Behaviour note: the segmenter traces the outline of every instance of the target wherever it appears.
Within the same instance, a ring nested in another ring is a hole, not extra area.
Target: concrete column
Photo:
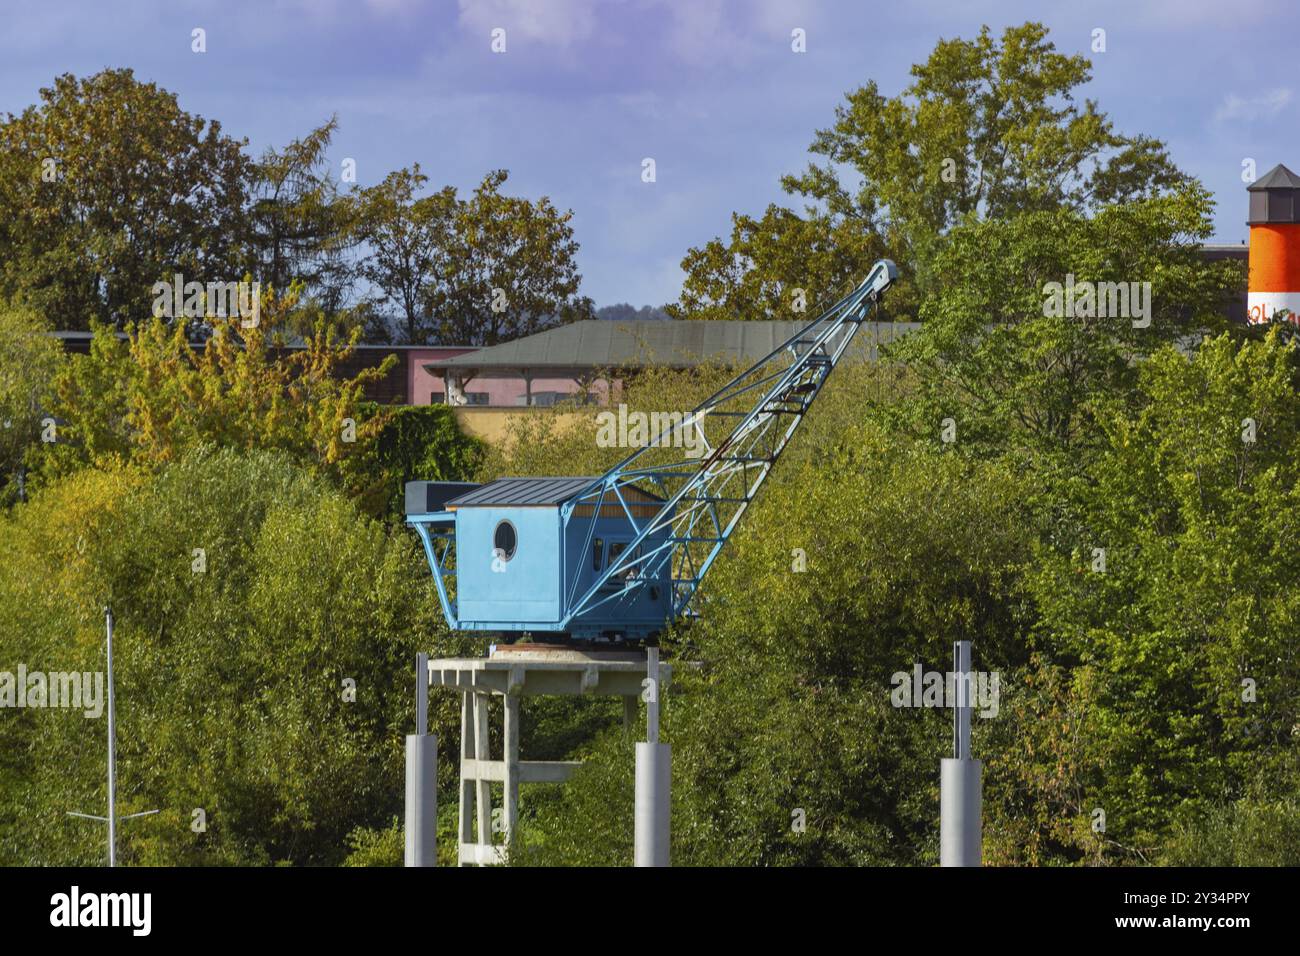
[[[437,736],[413,734],[406,736],[405,848],[405,867],[430,867],[436,865],[437,798]]]
[[[461,754],[458,815],[458,844],[464,846],[473,843],[472,822],[471,816],[474,800],[473,781],[466,776],[466,760],[474,758],[474,745],[472,715],[472,693],[464,690],[462,697]]]
[[[634,865],[638,867],[665,867],[670,866],[671,746],[658,742],[660,689],[658,648],[647,648],[647,741],[636,743],[634,834]]]
[[[416,734],[406,736],[405,845],[404,863],[409,867],[436,866],[437,794],[437,737],[427,733],[428,658],[426,654],[417,654],[416,709]]]
[[[489,731],[488,695],[475,693],[473,697],[472,707],[474,714],[474,756],[478,762],[490,760]],[[494,841],[491,826],[491,782],[479,776],[477,780],[475,797],[477,825],[477,842],[481,844],[490,844]]]
[[[946,867],[977,867],[981,865],[982,840],[982,764],[979,760],[947,758],[941,760],[941,806],[940,865]]]
[[[504,821],[505,831],[504,836],[506,844],[510,843],[516,830],[518,818],[519,790],[519,742],[520,698],[516,695],[507,695],[504,699]]]
[[[947,867],[976,867],[981,865],[982,847],[982,763],[971,756],[972,673],[970,641],[959,641],[954,643],[954,691],[953,758],[941,759],[940,865]]]
[[[671,746],[663,743],[637,742],[635,746],[636,765],[635,776],[635,837],[634,864],[638,867],[666,867],[670,865],[670,852]]]

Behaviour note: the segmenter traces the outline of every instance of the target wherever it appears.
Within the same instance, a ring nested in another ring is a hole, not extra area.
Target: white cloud
[[[1293,91],[1288,88],[1277,88],[1252,97],[1244,97],[1228,93],[1214,115],[1215,122],[1238,121],[1252,121],[1272,118],[1281,112],[1293,99]]]
[[[516,33],[526,39],[565,48],[575,41],[588,39],[595,31],[597,0],[459,0],[460,11],[459,22],[463,28],[486,35],[498,27],[505,29],[507,40]]]

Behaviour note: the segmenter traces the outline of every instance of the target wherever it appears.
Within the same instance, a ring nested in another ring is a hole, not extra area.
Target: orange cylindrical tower
[[[1290,321],[1300,323],[1300,177],[1282,165],[1278,165],[1258,181],[1248,187],[1250,240],[1249,249],[1248,320],[1251,324],[1268,323],[1279,310],[1287,312]]]

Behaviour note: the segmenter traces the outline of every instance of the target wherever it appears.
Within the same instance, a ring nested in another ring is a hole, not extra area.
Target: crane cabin
[[[601,494],[599,477],[525,478],[503,477],[482,485],[436,482],[409,482],[406,487],[407,521],[419,530],[436,577],[444,612],[452,629],[493,632],[508,638],[527,633],[539,636],[553,634],[578,639],[639,639],[661,629],[672,614],[668,576],[667,523],[656,534],[637,534],[664,511],[664,499],[636,486],[625,486],[616,493]],[[578,602],[585,598],[581,612],[575,614]]]

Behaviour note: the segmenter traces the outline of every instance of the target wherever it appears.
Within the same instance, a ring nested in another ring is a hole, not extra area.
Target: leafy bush
[[[136,470],[83,471],[52,485],[0,522],[0,669],[103,671],[103,606],[111,602],[117,621],[114,650],[118,707],[119,813],[161,808],[162,814],[125,823],[119,838],[124,861],[145,864],[338,863],[347,855],[346,836],[358,828],[385,826],[401,810],[403,734],[410,731],[414,652],[455,653],[463,648],[447,638],[422,558],[410,537],[366,518],[329,483],[276,454],[199,450],[152,476]],[[65,815],[67,809],[101,813],[104,803],[104,723],[71,710],[29,709],[6,712],[0,726],[4,798],[0,803],[0,862],[8,864],[94,864],[103,858],[103,829]],[[433,695],[430,729],[450,730],[459,712],[449,695]],[[450,733],[442,734],[450,749],[441,762],[447,787],[455,776]],[[206,813],[206,833],[190,827],[199,808]]]
[[[409,406],[386,410],[386,422],[378,433],[348,465],[347,481],[357,491],[362,507],[370,514],[400,523],[404,516],[404,483],[413,480],[444,481],[467,481],[472,479],[484,455],[484,446],[480,441],[462,433],[451,408],[445,405]],[[375,414],[380,408],[372,403],[361,408],[362,414]]]
[[[29,309],[0,302],[0,505],[12,502],[18,495],[15,474],[22,466],[24,459],[39,442],[42,430],[41,421],[49,404],[51,381],[58,373],[64,361],[60,345],[49,333],[49,326],[39,315]]]

